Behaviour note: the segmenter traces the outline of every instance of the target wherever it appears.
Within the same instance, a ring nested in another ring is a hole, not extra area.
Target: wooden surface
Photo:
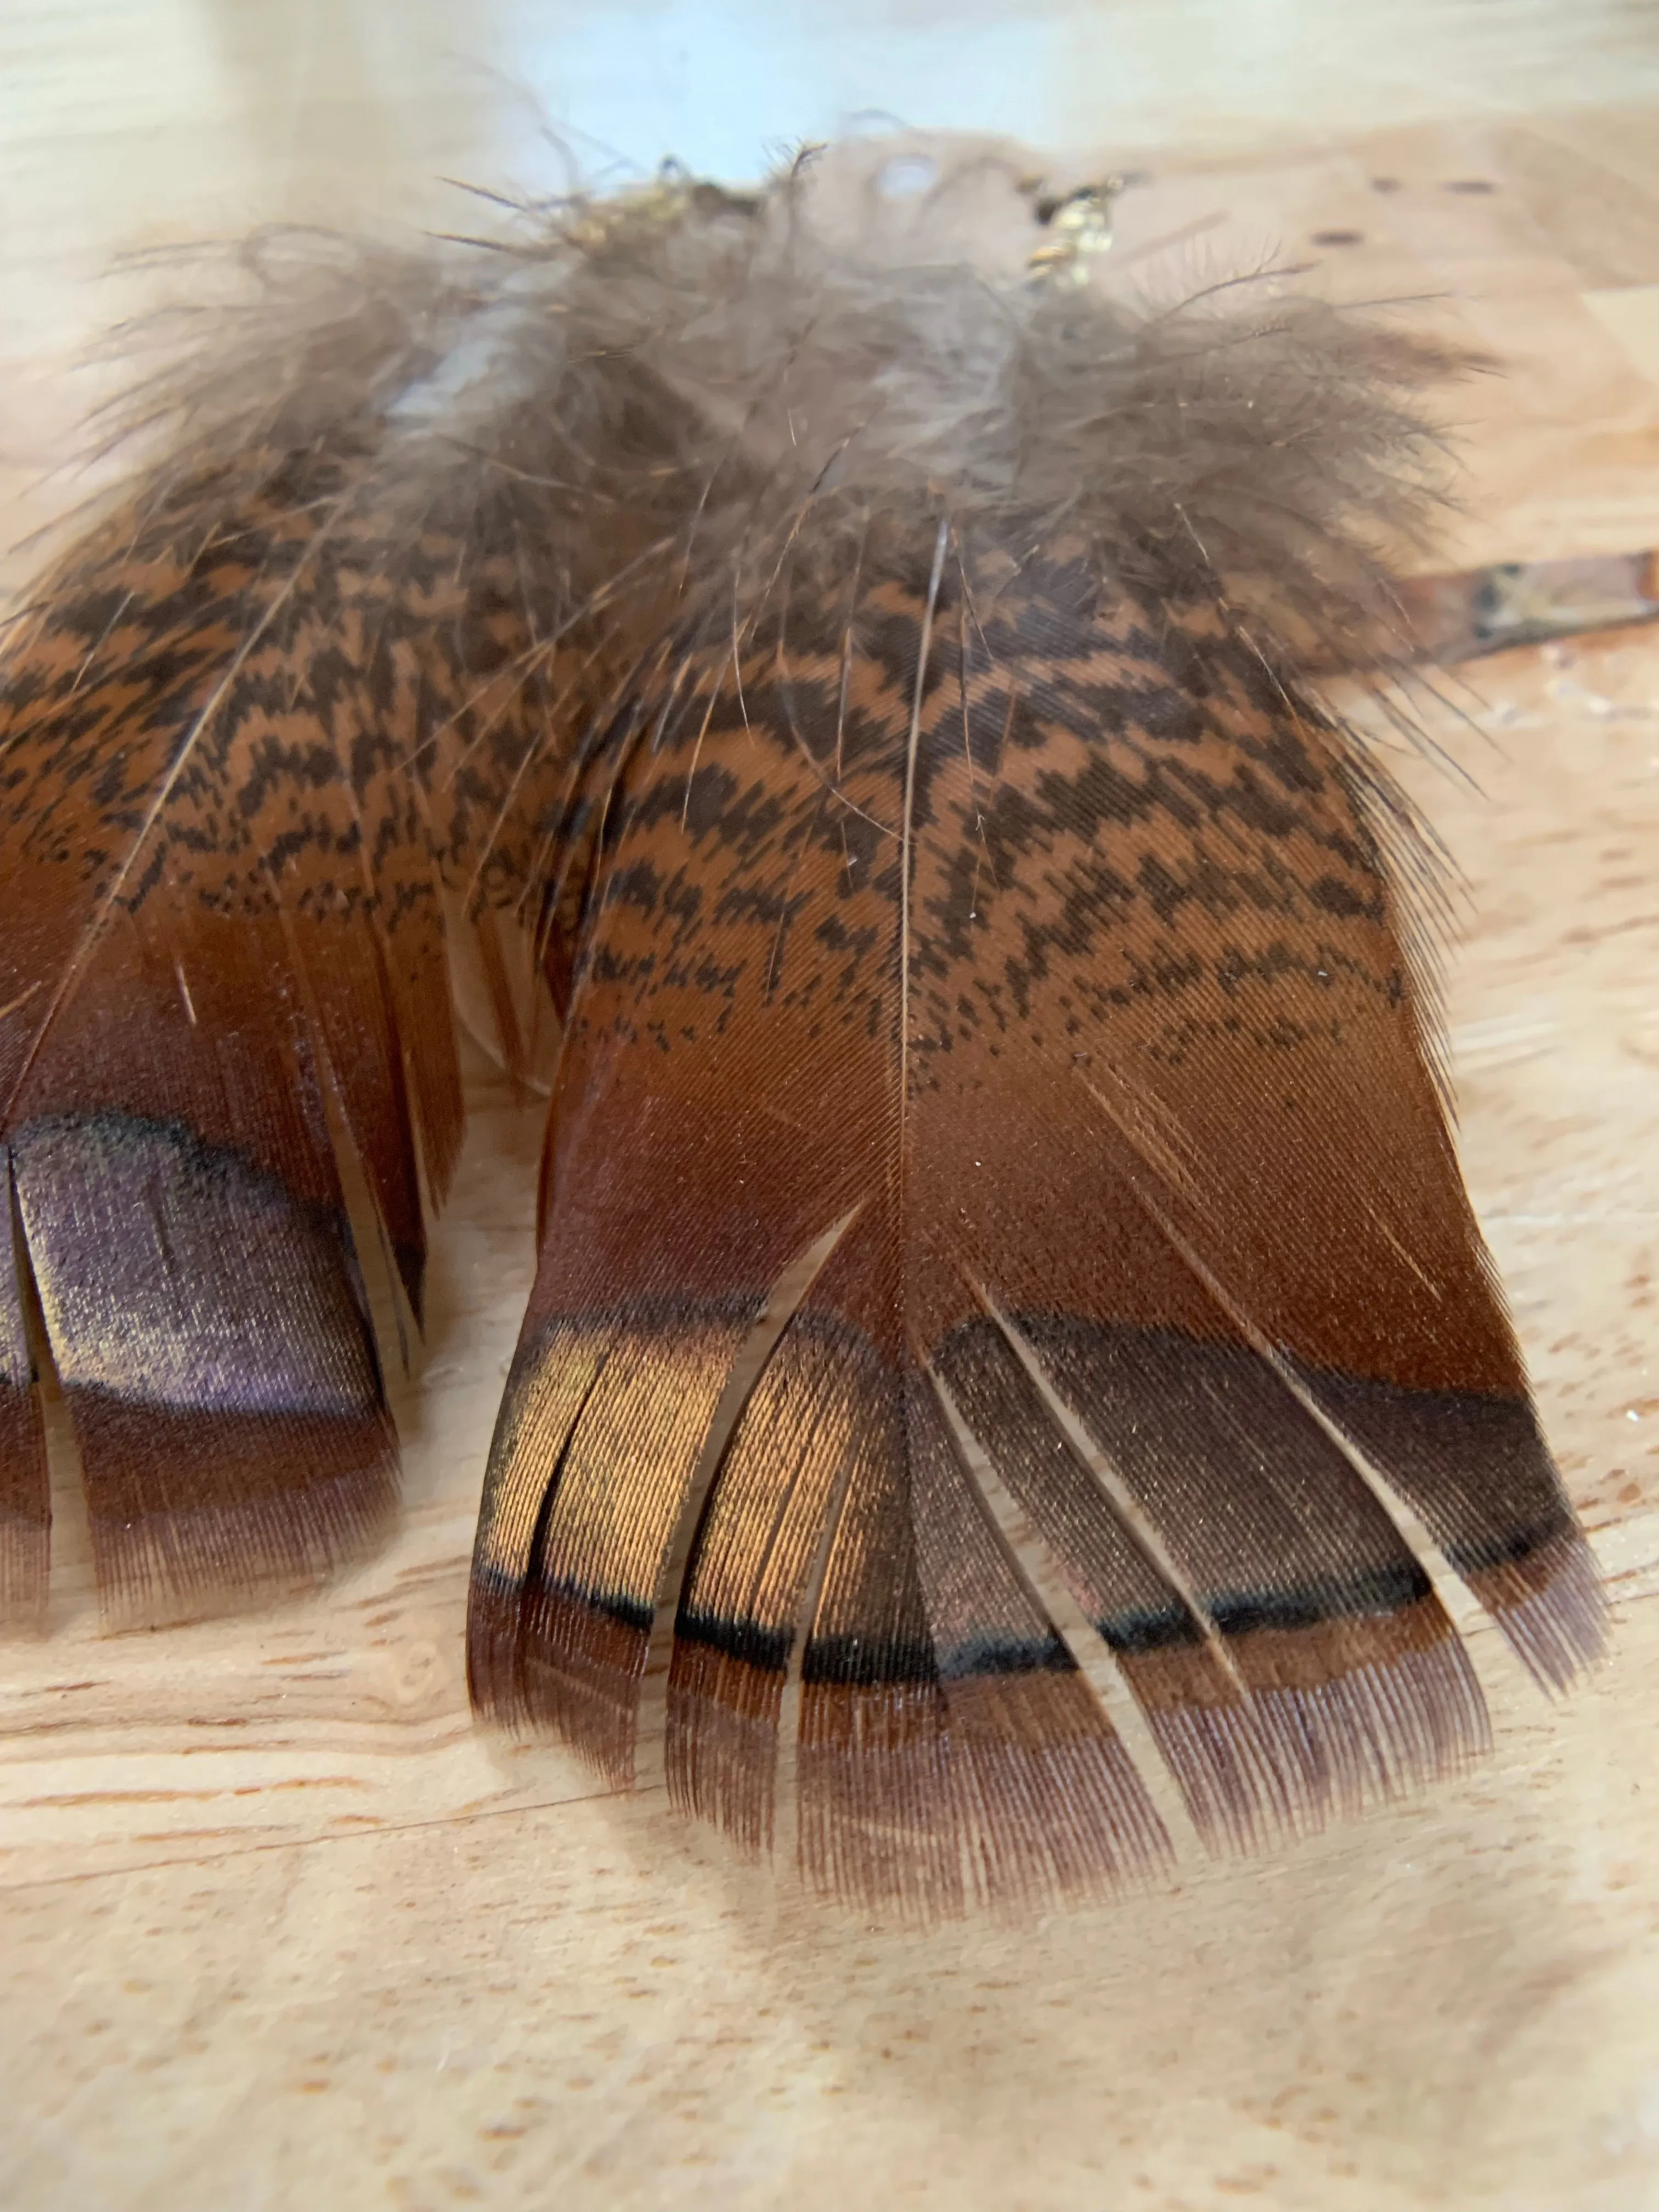
[[[398,1395],[408,1470],[405,1525],[373,1566],[323,1597],[252,1619],[117,1640],[99,1638],[73,1492],[61,1497],[51,1636],[0,1654],[0,2203],[9,2208],[591,2208],[952,2207],[952,2212],[1184,2212],[1250,2202],[1282,2212],[1636,2212],[1659,2201],[1659,637],[1635,635],[1483,664],[1427,718],[1445,756],[1408,762],[1407,779],[1468,880],[1448,989],[1465,1160],[1559,1451],[1618,1601],[1614,1656],[1588,1694],[1547,1709],[1455,1594],[1495,1714],[1497,1753],[1466,1784],[1255,1865],[1186,1864],[1176,1884],[1104,1911],[900,1936],[811,1908],[673,1821],[657,1791],[607,1796],[555,1749],[511,1750],[470,1729],[459,1664],[466,1563],[483,1455],[527,1279],[537,1127],[477,1064],[470,1150],[437,1242],[425,1365]],[[1152,179],[1124,199],[1119,252],[1183,234],[1139,265],[1174,289],[1200,263],[1288,249],[1346,295],[1445,294],[1430,308],[1504,356],[1510,372],[1460,399],[1475,453],[1459,556],[1549,555],[1659,542],[1659,27],[1651,6],[1220,9],[1039,10],[1054,82],[1021,125],[1089,152],[1080,114]],[[16,535],[69,503],[74,483],[41,479],[95,381],[63,368],[110,304],[86,279],[114,246],[291,214],[432,218],[441,168],[500,181],[534,150],[516,90],[469,68],[468,54],[550,96],[562,52],[611,121],[635,111],[603,57],[635,26],[644,131],[687,115],[712,143],[823,126],[795,100],[828,33],[710,9],[701,21],[756,34],[772,75],[720,76],[689,14],[516,7],[12,3],[0,20],[0,451]],[[913,92],[957,36],[940,11],[866,13],[876,56],[908,54]],[[848,106],[905,104],[845,59],[832,93]],[[1013,18],[964,10],[981,58]]]

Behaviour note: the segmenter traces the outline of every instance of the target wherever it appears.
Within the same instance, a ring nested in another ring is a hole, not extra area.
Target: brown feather
[[[687,592],[633,698],[605,731],[586,790],[595,836],[544,1170],[542,1259],[481,1516],[471,1630],[474,1694],[504,1718],[555,1724],[617,1778],[629,1773],[653,1619],[674,1603],[667,1745],[670,1789],[751,1848],[770,1843],[787,1683],[799,1671],[799,1845],[808,1877],[842,1893],[947,1911],[970,1896],[1092,1887],[1158,1855],[1156,1821],[974,1488],[940,1408],[956,1405],[1126,1671],[1204,1833],[1237,1843],[1400,1791],[1464,1762],[1486,1739],[1479,1687],[1430,1581],[1370,1487],[1378,1474],[1416,1507],[1532,1664],[1558,1680],[1595,1648],[1598,1607],[1456,1172],[1389,855],[1411,829],[1374,768],[1304,690],[1289,637],[1359,638],[1372,619],[1364,472],[1410,420],[1335,389],[1340,368],[1408,380],[1433,364],[1304,313],[1150,334],[1078,306],[975,301],[933,270],[902,308],[871,279],[815,266],[811,327],[763,247],[744,268],[785,403],[748,361],[707,403],[752,463],[704,498],[697,525],[737,584]],[[851,1217],[732,1425],[714,1422],[748,1332],[799,1252]],[[611,1365],[552,1438],[531,1408],[597,1331]],[[714,385],[710,353],[678,337],[662,349],[678,389]],[[1343,483],[1327,503],[1304,475],[1328,432]],[[1257,471],[1273,453],[1285,495],[1259,527]]]
[[[438,1195],[459,1139],[442,901],[482,920],[481,965],[509,1059],[520,1017],[501,933],[529,930],[564,1023],[544,1158],[537,1275],[485,1480],[467,1638],[474,1700],[509,1725],[554,1727],[610,1778],[631,1774],[653,1640],[669,1637],[665,1762],[672,1796],[754,1850],[772,1846],[793,1715],[797,1852],[815,1887],[920,1915],[1113,1886],[1160,1863],[1169,1838],[1118,1735],[998,1523],[974,1469],[987,1461],[1122,1673],[1203,1834],[1219,1848],[1260,1842],[1456,1768],[1485,1741],[1485,1711],[1459,1639],[1380,1492],[1405,1498],[1541,1679],[1565,1682],[1598,1648],[1600,1601],[1457,1172],[1407,897],[1422,868],[1404,808],[1307,683],[1309,661],[1364,658],[1392,603],[1384,554],[1425,525],[1438,451],[1414,394],[1454,364],[1435,350],[1304,301],[1223,294],[1167,314],[832,242],[801,167],[756,202],[678,183],[558,218],[500,255],[358,256],[286,273],[210,374],[157,393],[194,422],[193,441],[54,580],[11,659],[0,842],[0,1109],[33,1269],[87,1458],[101,1582],[118,1610],[326,1565],[364,1538],[388,1500],[392,1449],[329,1142],[331,1096],[418,1304],[423,1163]],[[8,1588],[39,1583],[45,1494],[27,1421],[0,1434]],[[25,1401],[0,1279],[0,1421]]]
[[[0,835],[6,925],[0,953],[0,1130],[9,1140],[27,1249],[82,1453],[100,1598],[112,1619],[159,1618],[209,1608],[229,1590],[313,1578],[374,1540],[392,1505],[395,1450],[336,1169],[327,1091],[360,1160],[416,1313],[426,1248],[414,1114],[433,1195],[441,1195],[459,1146],[461,1115],[440,900],[443,877],[473,866],[507,783],[539,737],[539,689],[514,666],[534,632],[497,581],[508,562],[415,517],[388,568],[386,532],[407,503],[377,468],[375,422],[358,389],[323,420],[310,384],[288,414],[258,415],[261,444],[198,451],[156,476],[52,577],[9,653],[0,736],[9,784]]]
[[[0,1034],[0,1091],[27,1251],[85,1467],[99,1587],[113,1616],[142,1618],[187,1607],[191,1592],[314,1572],[358,1546],[385,1516],[392,1443],[352,1266],[303,988],[270,864],[306,800],[283,739],[315,745],[313,717],[269,707],[309,641],[290,630],[286,605],[311,549],[304,526],[284,518],[187,560],[141,535],[103,573],[118,618],[88,638],[109,600],[63,600],[14,665],[8,766],[25,793],[0,833],[8,909],[5,995],[18,1003]],[[328,983],[333,1004],[363,1012],[356,977],[343,964]],[[386,1052],[386,1017],[378,1006],[358,1049]]]

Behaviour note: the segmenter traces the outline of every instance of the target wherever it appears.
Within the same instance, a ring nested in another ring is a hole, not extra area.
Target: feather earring
[[[321,1573],[374,1538],[391,1502],[394,1450],[334,1162],[338,1135],[355,1149],[417,1310],[424,1232],[460,1140],[443,914],[528,924],[563,1027],[543,1164],[537,1277],[489,1459],[472,1576],[467,1669],[483,1714],[560,1733],[610,1778],[631,1775],[649,1653],[665,1651],[670,1792],[751,1850],[769,1847],[789,1763],[801,1869],[824,1893],[927,1916],[999,1898],[1109,1888],[1168,1850],[1153,1801],[993,1508],[1010,1498],[1139,1705],[1202,1834],[1220,1849],[1260,1843],[1459,1767],[1485,1741],[1481,1696],[1456,1634],[1387,1501],[1402,1498],[1542,1682],[1565,1686],[1600,1648],[1600,1591],[1548,1451],[1449,1140],[1411,905],[1421,863],[1403,801],[1309,683],[1310,665],[1364,665],[1390,599],[1380,547],[1422,524],[1436,460],[1418,394],[1455,365],[1437,350],[1308,301],[1225,289],[1171,313],[1133,313],[1068,278],[1106,232],[1109,192],[1054,199],[1033,270],[1006,280],[849,249],[813,221],[810,166],[750,198],[681,179],[566,212],[510,251],[403,258],[274,238],[251,249],[267,299],[186,387],[154,397],[182,423],[130,504],[50,575],[9,650],[0,757],[0,1109],[20,1265],[0,1275],[0,1602],[27,1615],[44,1586],[47,1496],[21,1328],[30,1275],[83,1454],[100,1592],[118,1619],[198,1611],[223,1590]]]

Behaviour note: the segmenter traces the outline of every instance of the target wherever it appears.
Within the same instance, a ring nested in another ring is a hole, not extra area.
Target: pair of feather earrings
[[[462,1135],[445,915],[459,907],[498,976],[502,927],[527,928],[561,1024],[536,1226],[539,1262],[485,1478],[467,1626],[470,1686],[486,1717],[560,1733],[608,1777],[630,1774],[653,1644],[667,1657],[666,1773],[676,1801],[763,1851],[791,1771],[801,1870],[823,1892],[930,1916],[980,1899],[1097,1891],[1160,1862],[1169,1838],[1043,1588],[1060,1592],[1110,1652],[1204,1838],[1248,1848],[1461,1766],[1487,1728],[1464,1649],[1387,1501],[1403,1499],[1542,1683],[1566,1685],[1600,1648],[1601,1603],[1459,1176],[1416,947],[1423,865],[1403,802],[1311,685],[1310,665],[1373,666],[1391,599],[1378,548],[1422,525],[1437,466],[1421,395],[1455,365],[1434,348],[1310,301],[1223,289],[1175,313],[1135,314],[1066,277],[1105,226],[1103,195],[1048,203],[1030,271],[1004,280],[835,238],[801,164],[752,197],[667,175],[648,191],[573,207],[502,244],[403,255],[285,234],[248,249],[260,296],[149,404],[158,459],[46,578],[9,636],[0,708],[0,1126],[15,1234],[0,1241],[0,1613],[36,1619],[47,1577],[48,1487],[30,1314],[74,1417],[102,1603],[117,1622],[200,1613],[222,1594],[322,1576],[379,1539],[392,1508],[396,1452],[343,1199],[337,1146],[354,1153],[417,1316],[428,1208],[441,1201]]]

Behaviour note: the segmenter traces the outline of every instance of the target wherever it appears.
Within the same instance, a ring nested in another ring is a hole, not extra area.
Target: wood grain
[[[408,1468],[403,1530],[374,1565],[320,1599],[234,1622],[100,1639],[72,1491],[62,1493],[51,1636],[0,1654],[0,2200],[15,2208],[436,2207],[901,2207],[1181,2212],[1255,2201],[1280,2212],[1632,2212],[1659,2201],[1659,639],[1637,634],[1486,662],[1427,717],[1443,753],[1406,760],[1406,776],[1466,880],[1447,992],[1466,1169],[1509,1288],[1548,1428],[1613,1586],[1614,1657],[1587,1695],[1550,1711],[1462,1607],[1495,1718],[1498,1753],[1468,1784],[1255,1865],[1184,1864],[1174,1885],[1104,1911],[900,1938],[811,1909],[672,1820],[659,1790],[611,1796],[556,1750],[510,1749],[471,1728],[460,1674],[466,1563],[484,1448],[529,1276],[537,1122],[474,1058],[470,1146],[434,1250],[428,1346],[398,1401]],[[1297,131],[1288,86],[1322,82],[1310,42],[1222,103],[1207,61],[1184,102],[1167,58],[1131,98],[1111,66],[1139,10],[1103,9],[1071,50],[1100,89],[1098,136],[1154,173],[1121,204],[1121,251],[1201,222],[1164,273],[1287,246],[1350,296],[1438,290],[1512,369],[1468,398],[1476,463],[1455,559],[1552,555],[1659,542],[1659,33],[1632,9],[1556,9],[1446,7],[1384,80],[1357,74],[1384,33],[1344,29],[1324,141]],[[26,0],[0,27],[0,260],[9,289],[0,353],[0,454],[20,535],[76,495],[41,478],[94,384],[62,370],[111,301],[83,280],[115,245],[319,211],[431,219],[442,167],[496,180],[530,149],[508,94],[455,70],[459,47],[550,79],[551,30],[527,7],[410,9],[108,4],[66,15]],[[1045,111],[1048,136],[1079,140],[1076,88]],[[1189,42],[1216,19],[1185,4]]]

